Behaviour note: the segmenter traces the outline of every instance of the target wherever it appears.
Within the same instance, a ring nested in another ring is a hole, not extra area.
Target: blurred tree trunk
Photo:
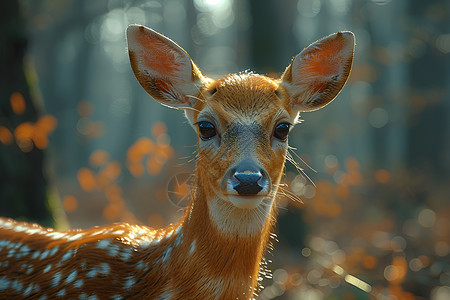
[[[17,143],[13,136],[16,128],[26,122],[34,123],[38,118],[38,112],[32,98],[26,78],[26,73],[24,63],[24,58],[28,40],[24,21],[21,15],[19,1],[0,1],[0,21],[2,32],[0,39],[1,48],[0,57],[1,72],[0,83],[0,196],[0,216],[9,217],[37,222],[45,226],[53,226],[52,214],[47,206],[47,186],[43,171],[43,151],[35,147],[30,139]]]
[[[412,170],[434,174],[439,178],[448,177],[448,172],[446,162],[448,162],[448,149],[446,145],[449,138],[448,126],[446,126],[449,112],[446,106],[449,94],[447,85],[449,72],[450,56],[439,50],[438,41],[442,32],[448,32],[450,24],[448,16],[448,2],[435,0],[429,1],[414,0],[408,3],[410,14],[416,25],[415,29],[425,46],[423,55],[411,63],[411,83],[410,81],[412,99],[410,117],[410,126],[408,134],[408,147],[407,162]],[[422,31],[422,28],[427,28],[427,31]],[[427,32],[432,32],[431,37]]]

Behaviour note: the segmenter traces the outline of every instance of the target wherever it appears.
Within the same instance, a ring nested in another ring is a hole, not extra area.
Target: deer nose
[[[234,177],[238,183],[234,186],[233,185],[233,189],[237,191],[239,195],[245,196],[250,195],[255,195],[263,189],[264,188],[260,186],[259,182],[262,178],[262,174],[260,172],[254,173],[247,171],[243,173],[236,173],[233,175]]]
[[[244,161],[239,164],[235,169],[232,175],[233,189],[237,191],[239,195],[244,196],[249,196],[258,194],[262,190],[264,186],[264,176],[262,172],[254,162],[250,161]]]

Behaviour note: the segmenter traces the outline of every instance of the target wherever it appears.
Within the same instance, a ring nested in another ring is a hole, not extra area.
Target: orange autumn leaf
[[[36,132],[35,133],[33,137],[33,140],[34,144],[37,148],[42,150],[43,149],[47,148],[49,144],[49,140],[47,136],[43,134],[40,134]]]
[[[67,195],[63,197],[62,202],[63,207],[65,211],[70,212],[75,212],[78,206],[78,202],[76,198],[74,196],[70,195]]]
[[[34,127],[32,123],[30,122],[26,122],[19,124],[14,131],[14,133],[16,140],[30,139],[30,141],[33,137],[34,133]]]
[[[98,167],[106,163],[109,159],[109,153],[104,150],[97,150],[91,154],[89,158],[89,160],[90,164],[94,167]]]
[[[367,255],[363,257],[362,261],[362,265],[367,269],[374,269],[377,265],[378,263],[377,258],[371,255]]]
[[[136,145],[138,145],[137,146],[141,152],[141,153],[150,154],[153,150],[155,146],[153,141],[149,138],[144,138],[146,137],[139,139]]]
[[[94,175],[90,169],[86,168],[82,168],[78,171],[77,176],[80,185],[83,190],[88,192],[93,191],[96,187],[96,180]]]
[[[142,164],[138,163],[130,163],[132,164],[128,164],[127,166],[131,174],[136,178],[142,177],[144,174],[145,170]]]
[[[408,264],[404,257],[398,256],[393,259],[392,264],[385,268],[385,276],[391,283],[392,284],[396,285],[402,283],[407,273],[408,269]]]
[[[161,171],[163,163],[162,164],[161,160],[154,156],[147,161],[147,170],[149,174],[154,175],[158,174]]]
[[[144,156],[152,153],[154,149],[155,145],[153,141],[151,139],[143,137],[130,147],[127,153],[127,160],[133,163],[136,163],[141,161],[143,157]]]
[[[57,126],[57,120],[54,116],[50,115],[44,115],[36,122],[35,126],[37,131],[41,131],[42,133],[47,135],[54,130]]]
[[[108,163],[103,170],[98,173],[97,178],[97,183],[99,188],[104,188],[116,179],[120,174],[122,170],[122,168],[119,162],[115,161]]]
[[[353,157],[351,157],[347,159],[345,163],[347,170],[351,172],[354,171],[359,171],[360,169],[360,165],[357,159]]]
[[[22,94],[18,92],[14,92],[10,97],[10,104],[12,109],[15,114],[19,115],[24,113],[26,109],[26,103],[24,98]]]
[[[157,155],[165,160],[167,160],[173,156],[174,155],[174,151],[172,146],[168,145],[158,145],[157,149],[156,147],[155,155]]]
[[[152,130],[152,135],[155,137],[157,137],[167,133],[167,129],[166,125],[162,122],[156,122],[152,127],[151,132]]]
[[[13,136],[10,130],[7,128],[3,126],[0,126],[0,142],[4,144],[5,145],[11,145],[13,141]]]

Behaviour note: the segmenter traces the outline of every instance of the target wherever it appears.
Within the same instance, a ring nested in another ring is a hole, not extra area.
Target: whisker
[[[297,149],[293,147],[290,147],[287,149],[291,151],[289,152],[291,152],[298,158],[311,170],[316,173],[319,173],[314,169],[301,158],[294,150],[298,150]]]
[[[304,171],[294,159],[290,154],[289,151],[286,156],[287,160],[294,165],[295,168],[296,166],[297,171],[303,175],[314,187],[316,187],[315,183],[312,180]]]
[[[205,102],[205,100],[195,96],[191,95],[186,95],[186,97],[192,98],[199,101],[204,102]]]
[[[192,107],[183,107],[183,109],[193,110],[199,112],[201,111]]]

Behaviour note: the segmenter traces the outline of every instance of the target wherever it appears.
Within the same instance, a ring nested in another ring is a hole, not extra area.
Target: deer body
[[[183,49],[167,38],[143,26],[133,25],[127,30],[131,65],[139,82],[151,96],[164,105],[184,110],[188,120],[198,133],[198,155],[190,204],[180,222],[159,230],[125,224],[59,232],[43,228],[35,224],[21,223],[8,219],[0,219],[0,294],[8,298],[52,299],[57,298],[114,299],[251,299],[256,295],[262,258],[267,246],[276,215],[274,203],[283,171],[287,153],[287,137],[300,111],[310,111],[325,106],[337,95],[347,80],[352,62],[354,43],[353,34],[344,31],[318,41],[297,55],[278,81],[256,74],[233,74],[214,80],[204,77]]]

